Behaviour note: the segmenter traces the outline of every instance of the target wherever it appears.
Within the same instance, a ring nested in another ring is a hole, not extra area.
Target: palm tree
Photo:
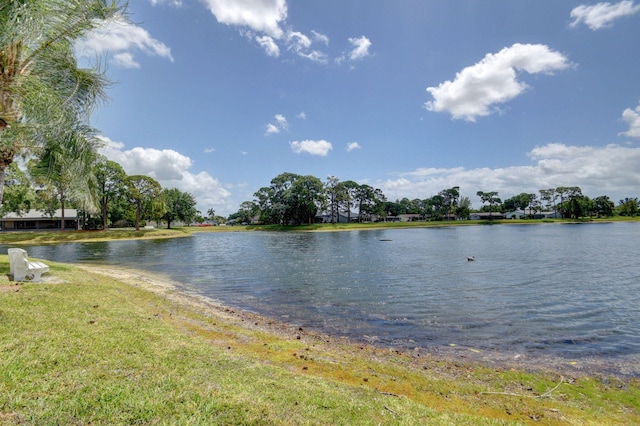
[[[0,2],[0,204],[3,194],[6,168],[13,162],[16,155],[27,154],[38,154],[41,148],[52,141],[62,144],[70,141],[63,134],[79,123],[86,122],[93,106],[100,100],[105,98],[104,90],[108,82],[104,74],[98,69],[79,69],[72,44],[104,20],[111,18],[122,10],[122,6],[102,0],[12,0]]]
[[[31,169],[32,174],[39,183],[50,188],[61,209],[61,230],[65,229],[65,208],[68,202],[74,202],[84,210],[91,212],[97,210],[96,201],[93,196],[96,191],[92,191],[92,187],[96,186],[95,178],[92,173],[93,166],[96,160],[96,153],[99,141],[93,134],[92,129],[85,126],[80,125],[69,129],[59,136],[65,139],[59,140],[46,141],[38,160],[34,160]]]

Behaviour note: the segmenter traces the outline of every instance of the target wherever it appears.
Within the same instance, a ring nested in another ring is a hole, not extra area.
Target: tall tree
[[[458,186],[456,186],[451,188],[440,191],[439,195],[443,196],[443,201],[444,205],[448,206],[447,210],[446,219],[449,220],[455,213],[460,195]]]
[[[294,173],[286,172],[275,177],[271,180],[269,189],[271,200],[270,204],[271,216],[278,221],[271,223],[287,224],[292,220],[294,220],[291,199],[291,189],[294,183],[300,176]]]
[[[498,192],[492,191],[494,192],[488,192],[478,191],[477,194],[481,199],[483,203],[489,203],[489,220],[492,220],[493,205],[500,204],[501,200],[498,196]]]
[[[596,213],[599,217],[602,216],[612,216],[615,207],[614,203],[608,196],[604,195],[596,197],[593,201]]]
[[[126,181],[127,177],[122,167],[116,162],[109,160],[105,157],[100,157],[94,168],[94,174],[96,181],[96,189],[98,201],[100,205],[102,220],[102,226],[105,231],[108,228],[109,204],[114,198],[121,196],[126,192]]]
[[[135,229],[140,231],[140,225],[141,217],[145,211],[149,212],[152,208],[153,200],[161,195],[162,189],[159,183],[154,179],[150,177],[142,175],[128,176],[127,183],[129,197],[136,207]]]
[[[164,190],[164,199],[166,207],[166,211],[163,217],[167,224],[167,228],[169,229],[172,221],[178,220],[186,223],[192,221],[196,216],[196,201],[192,194],[173,188],[171,189]]]
[[[561,200],[559,205],[563,218],[576,218],[582,216],[582,205],[581,203],[583,195],[580,187],[575,186],[573,187],[560,187],[556,188],[556,192]]]
[[[448,207],[449,207],[443,195],[438,194],[431,197],[423,201],[426,207],[426,216],[429,216],[431,220],[435,220],[437,221],[441,220],[445,217]]]
[[[315,216],[319,210],[323,210],[326,205],[326,196],[322,182],[316,177],[308,175],[306,176],[300,176],[294,181],[287,198],[288,208],[292,211],[291,215],[296,224],[300,224],[306,222],[309,224],[313,223]]]
[[[330,222],[335,223],[337,219],[339,223],[339,200],[341,197],[341,191],[344,187],[340,185],[340,182],[338,178],[334,176],[328,176],[325,184],[325,188],[328,199],[328,206],[330,213]]]
[[[354,200],[358,208],[359,216],[359,222],[362,222],[365,218],[369,220],[373,214],[381,215],[384,211],[386,198],[384,196],[381,190],[375,189],[369,185],[363,184],[357,188]]]
[[[236,219],[241,223],[247,223],[247,224],[251,223],[259,210],[259,207],[257,203],[250,201],[245,201],[241,203],[240,208],[236,214],[229,216],[229,219]]]
[[[12,0],[2,2],[0,6],[0,204],[2,201],[6,168],[13,162],[16,155],[37,153],[48,142],[66,143],[70,139],[60,136],[65,130],[79,122],[86,122],[89,114],[97,101],[105,98],[104,90],[108,82],[103,73],[98,69],[79,69],[72,44],[103,21],[120,12],[123,7],[105,0]]]
[[[86,211],[95,211],[95,201],[92,196],[95,183],[91,172],[95,159],[98,142],[90,128],[74,123],[77,125],[55,135],[63,139],[46,140],[39,158],[31,163],[31,173],[38,183],[49,188],[51,193],[59,204],[61,211],[61,230],[65,230],[65,210],[69,202],[74,202]]]
[[[456,210],[456,216],[459,218],[468,219],[470,214],[471,205],[471,201],[468,196],[467,198],[466,196],[460,198],[458,206]]]
[[[357,192],[360,185],[356,182],[351,180],[340,182],[342,196],[340,200],[340,205],[347,214],[347,222],[351,223],[351,214]]]
[[[543,189],[539,190],[540,195],[540,199],[545,209],[549,210],[553,209],[554,213],[556,210],[556,202],[558,194],[555,189],[551,188],[549,189]]]
[[[623,200],[619,201],[618,211],[620,215],[625,216],[637,216],[639,211],[639,202],[638,198],[628,198],[628,197]]]

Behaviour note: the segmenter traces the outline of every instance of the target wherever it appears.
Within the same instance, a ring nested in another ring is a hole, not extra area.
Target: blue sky
[[[285,172],[358,181],[382,189],[389,199],[430,197],[454,185],[479,208],[476,191],[498,191],[501,198],[558,186],[580,186],[587,196],[609,195],[613,200],[640,196],[640,2],[628,0],[608,3],[569,1],[462,0],[454,2],[427,0],[132,0],[128,10],[129,23],[110,21],[78,45],[78,51],[89,59],[98,56],[115,84],[109,90],[110,100],[95,111],[93,121],[107,144],[103,153],[122,164],[128,174],[149,174],[166,187],[192,192],[202,213],[213,207],[218,214],[229,215],[278,174]]]

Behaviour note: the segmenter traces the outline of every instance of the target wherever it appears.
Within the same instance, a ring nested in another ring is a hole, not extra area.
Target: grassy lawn
[[[133,274],[116,277],[52,262],[48,282],[19,284],[7,281],[8,256],[0,256],[0,424],[74,425],[189,424],[196,425],[229,424],[291,425],[296,424],[437,424],[640,424],[640,383],[636,380],[561,376],[555,373],[534,373],[414,356],[366,346],[352,345],[341,339],[322,336],[226,308],[193,300],[173,290],[149,286],[154,278]]]
[[[141,239],[150,239],[169,238],[187,236],[191,234],[189,228],[155,229],[142,229],[138,231],[131,229],[119,229],[103,231],[61,231],[57,230],[51,231],[8,231],[0,232],[0,244],[41,244],[58,243],[81,242],[92,242],[114,240]]]

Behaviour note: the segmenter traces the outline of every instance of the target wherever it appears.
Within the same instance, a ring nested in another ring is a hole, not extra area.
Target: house
[[[410,222],[424,220],[424,216],[420,214],[399,214],[398,216],[400,220],[400,222]]]
[[[497,212],[491,212],[493,213],[485,212],[473,212],[475,213],[470,213],[470,217],[469,215],[470,220],[500,220],[505,219],[505,215],[503,213]]]
[[[543,212],[537,212],[534,214],[534,218],[537,219],[547,219],[558,218],[562,218],[562,213],[558,211],[547,211]]]
[[[534,219],[542,219],[561,218],[562,216],[560,212],[549,211],[541,212],[534,211],[532,212],[520,210],[516,210],[511,212],[505,213],[505,217],[509,219],[525,219],[531,217]]]
[[[52,216],[43,211],[35,210],[31,210],[20,215],[13,213],[9,213],[0,219],[0,228],[4,231],[42,230],[52,230],[61,229],[61,221],[62,213],[61,209],[57,209]],[[80,229],[80,221],[78,217],[78,213],[76,209],[65,209],[65,223],[64,229],[71,230],[76,230]]]
[[[522,210],[517,210],[505,213],[505,217],[509,219],[520,219],[529,217],[529,214]]]
[[[340,212],[337,216],[335,214],[331,215],[332,214],[327,213],[316,215],[315,219],[315,223],[349,223],[349,221],[353,222],[357,222],[359,219],[359,214],[351,212],[350,217],[344,212]]]

